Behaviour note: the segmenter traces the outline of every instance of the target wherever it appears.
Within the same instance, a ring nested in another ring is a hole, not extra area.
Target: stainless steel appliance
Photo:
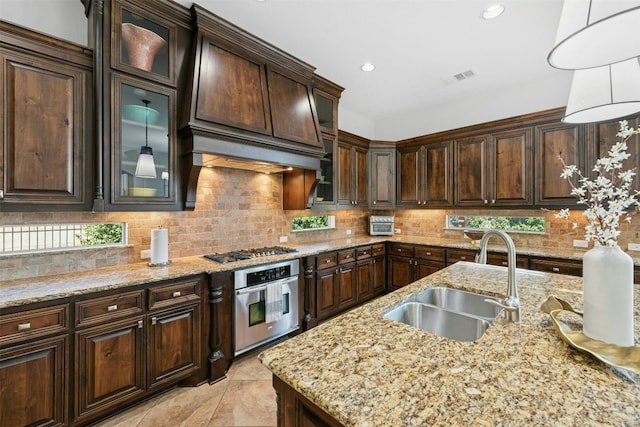
[[[238,250],[222,253],[217,253],[203,256],[206,258],[221,263],[225,263],[264,257],[275,255],[279,255],[298,251],[296,249],[279,246],[272,246],[270,247],[254,248],[250,249]]]
[[[370,218],[370,235],[394,235],[394,216],[375,216],[371,215]]]
[[[238,270],[234,274],[235,304],[234,322],[235,356],[299,329],[299,260],[295,259]],[[278,309],[275,314],[271,305],[275,297]],[[271,289],[276,289],[276,298]]]

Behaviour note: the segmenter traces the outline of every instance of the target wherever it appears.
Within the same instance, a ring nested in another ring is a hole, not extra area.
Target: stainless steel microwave
[[[394,216],[370,216],[370,235],[393,235],[394,231]]]

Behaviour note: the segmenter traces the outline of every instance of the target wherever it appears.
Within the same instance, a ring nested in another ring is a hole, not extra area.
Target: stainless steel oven
[[[235,304],[235,313],[234,336],[235,346],[234,355],[238,355],[298,329],[299,325],[299,260],[296,259],[238,270],[234,274]]]

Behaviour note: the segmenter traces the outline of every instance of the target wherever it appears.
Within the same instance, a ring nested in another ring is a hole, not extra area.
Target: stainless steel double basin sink
[[[399,322],[448,338],[460,341],[477,341],[500,313],[502,309],[484,300],[492,300],[499,302],[498,298],[445,287],[434,287],[426,289],[420,293],[404,301],[398,306],[385,313],[383,317]]]

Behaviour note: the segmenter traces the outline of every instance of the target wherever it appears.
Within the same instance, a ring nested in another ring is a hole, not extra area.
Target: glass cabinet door
[[[171,201],[175,200],[174,184],[175,158],[175,136],[173,131],[174,91],[160,86],[146,85],[142,86],[139,81],[131,80],[122,75],[115,78],[115,93],[113,131],[114,139],[113,143],[114,163],[112,169],[113,183],[112,194],[119,202],[134,202],[142,198],[153,198],[157,200]]]
[[[334,141],[335,137],[323,134],[322,137],[324,148],[326,153],[324,157],[320,159],[321,175],[320,180],[316,188],[316,197],[315,202],[319,204],[330,204],[335,202],[334,193]]]

